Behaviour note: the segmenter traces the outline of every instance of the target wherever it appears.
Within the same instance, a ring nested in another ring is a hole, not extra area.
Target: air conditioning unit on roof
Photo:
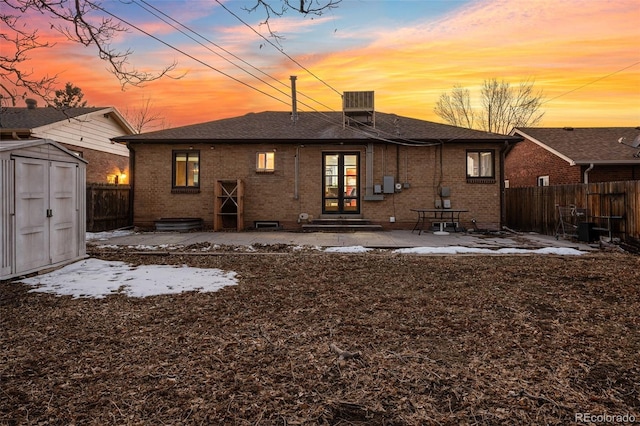
[[[362,124],[375,127],[374,93],[374,91],[351,91],[343,93],[343,111],[344,125],[347,126],[354,124]]]
[[[347,112],[348,111],[374,111],[374,91],[359,91],[357,92],[343,92],[343,111]]]

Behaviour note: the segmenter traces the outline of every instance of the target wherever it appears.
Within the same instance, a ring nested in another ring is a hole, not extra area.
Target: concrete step
[[[309,223],[302,226],[303,231],[310,232],[335,232],[376,231],[383,230],[381,225],[372,224],[369,220],[357,218],[323,218],[321,219],[316,219]]]

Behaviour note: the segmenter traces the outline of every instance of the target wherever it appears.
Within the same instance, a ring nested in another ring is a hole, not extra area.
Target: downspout
[[[589,172],[592,171],[595,166],[592,162],[587,169],[583,172],[583,182],[586,186],[585,191],[585,198],[584,203],[585,209],[588,209],[589,191],[588,185],[589,183]],[[589,212],[586,213],[590,214]]]
[[[395,182],[398,183],[400,182],[400,146],[398,145],[396,145],[396,173]]]
[[[584,171],[583,176],[583,182],[584,184],[588,184],[589,182],[589,178],[588,176],[590,171],[592,171],[594,167],[594,165],[595,164],[591,163],[588,168]]]
[[[296,149],[294,165],[294,199],[297,200],[299,199],[299,162],[300,150],[300,146],[297,146]]]
[[[367,143],[366,154],[366,161],[365,192],[365,196],[369,197],[374,195],[373,186],[373,153],[374,155],[373,147],[373,143]]]
[[[129,184],[130,188],[129,201],[129,221],[132,227],[134,225],[134,192],[135,172],[135,151],[129,142],[127,142],[126,145],[129,151]]]
[[[505,173],[504,169],[506,160],[506,155],[511,146],[507,140],[504,144],[500,151],[500,172],[499,181],[500,203],[500,208],[501,212],[500,216],[500,230],[506,225],[506,216],[505,195],[505,191],[506,191],[504,182],[505,178]]]

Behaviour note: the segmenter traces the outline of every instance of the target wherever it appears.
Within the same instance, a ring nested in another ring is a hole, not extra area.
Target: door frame
[[[361,153],[358,151],[328,151],[322,153],[322,214],[333,215],[340,215],[351,214],[356,215],[360,214],[361,209],[360,186],[360,159]],[[345,156],[355,156],[355,164],[345,164]],[[337,164],[327,164],[327,158],[336,155],[338,159]],[[347,167],[355,168],[355,174],[347,174]],[[327,208],[329,203],[336,203],[336,209]]]

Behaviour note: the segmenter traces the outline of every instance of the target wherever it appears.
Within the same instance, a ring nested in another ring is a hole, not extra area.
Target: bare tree
[[[498,80],[495,78],[484,81],[480,98],[480,110],[475,112],[471,106],[469,90],[456,85],[450,94],[442,94],[434,109],[435,113],[449,124],[469,128],[477,128],[499,134],[506,134],[514,127],[521,127],[534,126],[540,122],[544,114],[540,109],[543,102],[542,91],[534,92],[534,83],[528,80],[519,84],[517,89],[512,88],[508,82]]]
[[[521,82],[517,89],[512,88],[509,84],[503,80],[499,82],[495,78],[484,81],[482,92],[482,111],[480,116],[481,128],[487,131],[500,134],[506,134],[514,127],[529,127],[538,124],[544,115],[540,110],[542,103],[542,91],[534,93],[533,82],[529,81]]]
[[[264,12],[265,18],[262,24],[266,25],[271,36],[277,39],[282,38],[272,31],[269,22],[272,16],[276,16],[280,17],[286,14],[289,9],[305,15],[312,15],[321,16],[327,10],[336,8],[342,0],[282,0],[278,1],[254,0],[255,3],[252,7],[244,8],[247,12],[253,12],[260,9]]]
[[[475,115],[471,107],[470,96],[470,91],[456,84],[450,94],[446,93],[441,95],[433,111],[448,123],[457,126],[468,128],[473,128],[475,119]]]
[[[157,72],[145,72],[130,66],[129,60],[133,53],[132,50],[119,51],[112,48],[111,43],[118,34],[130,30],[101,6],[101,0],[0,0],[0,40],[8,42],[14,49],[4,49],[0,53],[0,101],[11,103],[14,107],[18,100],[26,97],[28,93],[35,94],[51,104],[57,76],[34,77],[34,72],[27,69],[28,53],[34,49],[55,47],[54,45],[39,40],[38,30],[28,30],[29,26],[25,21],[28,13],[42,14],[49,19],[51,28],[56,29],[70,40],[96,49],[99,58],[108,63],[108,68],[120,83],[123,90],[127,86],[141,86],[145,83],[165,77],[180,78],[170,74],[178,67],[176,61]],[[336,7],[340,0],[255,0],[255,4],[250,11],[262,8],[266,15],[265,24],[273,16],[283,16],[289,8],[302,14],[321,15],[324,10]],[[120,0],[128,4],[131,0]]]
[[[50,43],[43,43],[38,40],[38,30],[29,31],[19,24],[19,16],[8,13],[6,9],[0,9],[0,24],[5,27],[0,32],[0,39],[5,45],[0,51],[0,98],[2,105],[7,102],[12,106],[16,106],[19,99],[25,99],[28,93],[34,94],[46,100],[50,99],[55,85],[57,76],[46,76],[39,78],[33,77],[33,71],[27,71],[25,63],[28,59],[28,53],[35,49],[53,47]]]
[[[141,108],[130,110],[128,108],[124,111],[124,115],[129,123],[133,126],[137,133],[141,133],[145,130],[154,129],[158,127],[163,128],[167,127],[164,117],[159,113],[153,110],[152,102],[150,98],[143,98],[143,102]]]
[[[7,25],[8,33],[2,33],[3,39],[12,43],[15,47],[16,54],[1,58],[3,96],[10,97],[14,106],[18,97],[24,96],[16,91],[12,91],[9,84],[4,84],[4,79],[16,87],[23,87],[28,91],[42,97],[50,104],[53,86],[56,81],[56,76],[33,80],[29,78],[33,75],[24,71],[28,51],[38,48],[54,47],[51,44],[40,42],[37,30],[29,31],[23,17],[28,13],[38,13],[48,17],[52,28],[60,32],[70,40],[86,46],[95,46],[99,58],[109,63],[109,69],[116,77],[123,88],[128,85],[136,86],[168,75],[176,66],[176,62],[155,73],[145,72],[129,67],[128,60],[133,53],[131,50],[117,51],[111,47],[111,42],[118,34],[129,30],[107,14],[96,16],[104,11],[99,0],[1,0],[0,20]]]

